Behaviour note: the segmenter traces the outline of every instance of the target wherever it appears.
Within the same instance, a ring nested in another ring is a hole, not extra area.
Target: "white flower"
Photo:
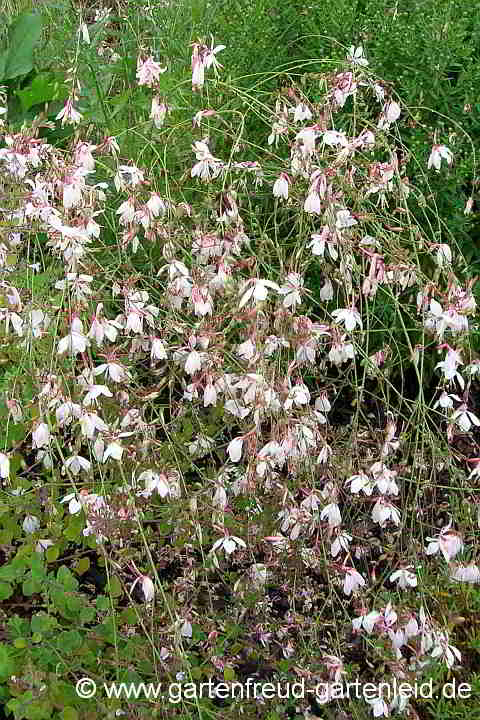
[[[165,348],[164,344],[160,338],[153,338],[151,346],[151,352],[150,356],[152,361],[166,360],[168,356]]]
[[[138,482],[145,481],[145,489],[137,494],[149,498],[155,490],[162,498],[164,498],[172,494],[172,489],[170,485],[169,479],[165,473],[157,473],[151,470],[148,470],[141,473],[138,478]]]
[[[106,423],[95,413],[91,413],[85,412],[80,419],[80,427],[83,435],[90,439],[94,436],[96,430],[100,432],[108,432],[108,427]]]
[[[63,503],[68,502],[69,504],[68,508],[71,515],[75,514],[79,512],[82,508],[82,504],[78,500],[75,493],[70,493],[62,498],[59,503]]]
[[[241,458],[243,446],[243,437],[237,437],[230,442],[227,448],[227,451],[229,455],[231,462],[239,462]]]
[[[153,121],[156,128],[159,129],[163,126],[165,119],[167,111],[167,105],[164,103],[160,103],[158,96],[154,96],[152,99],[151,111],[149,116]]]
[[[223,66],[219,63],[216,57],[216,54],[226,49],[226,46],[224,45],[213,46],[213,38],[212,38],[210,47],[205,49],[205,54],[204,58],[205,68],[209,70],[211,66],[216,71]]]
[[[377,611],[374,610],[369,613],[360,617],[362,626],[363,624],[363,629],[369,634],[371,634],[376,623],[383,616]]]
[[[393,573],[390,577],[390,582],[397,582],[398,587],[403,590],[410,586],[411,587],[416,587],[418,582],[416,575],[407,568],[411,567],[413,566],[408,566],[408,567],[399,569]]]
[[[36,532],[40,526],[40,523],[37,517],[32,515],[27,515],[24,520],[22,526],[24,531],[29,534]]]
[[[121,365],[117,363],[113,362],[108,362],[102,364],[98,366],[94,369],[94,375],[97,375],[105,373],[112,381],[117,383],[121,383],[125,382],[130,379],[130,373]]]
[[[327,249],[331,259],[335,262],[338,258],[338,253],[336,243],[332,241],[331,234],[327,226],[325,227],[320,234],[315,233],[311,235],[311,240],[308,246],[314,255],[324,257],[325,249]]]
[[[341,515],[339,507],[336,503],[330,503],[323,509],[320,515],[320,519],[323,520],[328,519],[328,523],[330,527],[338,527],[341,523]]]
[[[450,529],[451,525],[450,523],[441,529],[439,534],[436,538],[427,537],[426,539],[429,543],[425,551],[427,555],[435,555],[439,550],[442,554],[446,562],[448,563],[463,549],[464,545],[461,534],[455,531]]]
[[[202,361],[201,354],[192,348],[186,359],[184,368],[186,373],[190,375],[193,375],[202,368]]]
[[[39,423],[36,427],[32,434],[32,447],[35,449],[41,448],[49,444],[50,440],[50,431],[48,425],[45,423]]]
[[[444,158],[448,165],[451,165],[453,161],[453,155],[449,149],[444,145],[434,145],[430,154],[428,162],[428,170],[433,166],[436,171],[440,171],[441,163]]]
[[[329,130],[324,132],[322,139],[324,144],[328,146],[333,147],[337,145],[344,147],[348,145],[348,141],[344,132],[342,131]]]
[[[381,717],[387,717],[390,715],[389,708],[386,702],[383,697],[380,695],[373,698],[369,697],[365,697],[365,702],[367,702],[371,707],[374,718]]]
[[[284,199],[288,199],[289,189],[289,181],[288,177],[285,173],[281,173],[275,182],[273,186],[273,196]]]
[[[148,603],[153,601],[155,594],[155,590],[154,585],[151,579],[147,576],[139,575],[132,585],[130,590],[130,594],[132,593],[136,585],[140,582],[142,591],[144,596],[145,602]]]
[[[385,104],[381,115],[378,124],[378,129],[388,129],[392,123],[396,121],[400,117],[401,109],[399,105],[394,101],[390,101]]]
[[[352,592],[356,590],[357,588],[365,586],[366,582],[362,575],[353,568],[345,568],[346,573],[345,576],[343,590],[346,596],[350,596]]]
[[[73,98],[69,98],[62,109],[57,115],[55,119],[62,120],[62,128],[66,123],[73,124],[79,124],[83,117],[73,106]]]
[[[294,122],[296,123],[310,120],[312,118],[312,114],[308,106],[304,103],[300,103],[294,108],[290,108],[289,112],[294,114]]]
[[[336,212],[336,229],[342,229],[351,227],[357,224],[357,220],[353,217],[348,209],[344,209]]]
[[[190,455],[197,455],[202,457],[209,453],[215,445],[215,441],[211,438],[207,436],[203,435],[197,435],[196,439],[188,445]]]
[[[433,404],[433,410],[439,406],[445,409],[449,409],[453,408],[454,400],[461,402],[460,397],[454,394],[447,394],[444,390],[439,399]]]
[[[115,460],[120,461],[122,457],[124,448],[119,443],[115,442],[111,442],[106,449],[104,453],[102,462],[105,463],[111,456]]]
[[[354,348],[352,343],[344,343],[345,337],[344,335],[339,342],[333,342],[330,350],[328,355],[330,362],[336,365],[340,365],[346,362],[350,359],[354,359],[355,355]]]
[[[155,594],[155,590],[154,585],[151,579],[147,576],[142,576],[141,581],[141,585],[145,600],[146,603],[153,601]]]
[[[371,496],[374,488],[375,482],[370,479],[365,473],[361,472],[358,474],[354,475],[347,479],[346,484],[350,484],[350,489],[351,493],[356,494],[362,490],[366,496]]]
[[[244,419],[247,415],[248,416],[251,410],[235,399],[233,398],[228,400],[224,404],[224,408],[230,413],[234,416],[240,419]]]
[[[283,306],[287,308],[291,308],[293,313],[295,312],[296,306],[302,303],[301,294],[304,282],[302,275],[296,272],[292,272],[287,275],[286,282],[279,290],[279,294],[284,295]]]
[[[268,296],[268,288],[280,293],[280,287],[272,281],[254,278],[247,281],[243,286],[241,292],[243,293],[239,305],[239,309],[243,308],[249,300],[253,299],[256,302],[263,302]],[[251,286],[245,291],[245,288],[249,285]]]
[[[450,579],[460,582],[465,582],[475,584],[480,582],[480,569],[477,565],[473,564],[467,565],[459,565],[454,568],[450,573]]]
[[[256,353],[256,348],[254,344],[250,338],[239,345],[238,346],[236,351],[239,356],[243,359],[247,361],[251,360],[255,357]]]
[[[10,465],[9,459],[6,454],[0,452],[0,476],[2,479],[6,479],[9,477],[9,473]]]
[[[448,668],[452,668],[456,660],[461,663],[461,653],[457,648],[449,644],[448,636],[444,633],[438,633],[435,638],[434,644],[434,648],[431,654],[432,658],[440,657],[444,660]]]
[[[82,469],[87,472],[90,470],[91,464],[88,460],[79,455],[75,455],[68,458],[65,462],[65,466],[75,477],[79,474]]]
[[[197,177],[206,182],[217,177],[220,173],[223,165],[219,159],[213,157],[206,143],[201,141],[197,141],[193,144],[192,148],[195,153],[198,162],[191,168],[191,177]]]
[[[442,370],[444,377],[448,382],[456,378],[462,390],[464,386],[464,381],[457,369],[459,365],[463,365],[464,364],[459,353],[455,350],[449,347],[445,359],[436,365],[435,369],[439,368]]]
[[[304,211],[311,214],[315,214],[319,215],[321,212],[321,202],[319,193],[315,189],[311,189],[304,203]]]
[[[192,624],[191,624],[189,620],[185,620],[184,622],[180,621],[181,625],[180,633],[182,637],[187,638],[192,638],[193,632]],[[179,673],[176,677],[178,678]],[[183,672],[182,675],[184,675]]]
[[[129,198],[122,203],[117,209],[116,214],[120,216],[119,221],[121,225],[127,225],[133,222],[135,215],[135,205],[133,199]]]
[[[309,157],[315,152],[315,145],[316,133],[314,127],[307,127],[302,130],[297,134],[296,139],[296,143],[301,143],[302,147],[302,152],[304,156]]]
[[[301,383],[292,387],[286,400],[283,405],[284,409],[289,409],[294,406],[300,406],[309,404],[310,400],[310,393],[307,386]]]
[[[344,532],[339,532],[339,533],[333,542],[330,550],[332,557],[336,558],[340,551],[349,552],[349,545],[352,540],[352,536]]]
[[[364,55],[364,51],[362,46],[355,47],[351,45],[347,54],[347,59],[351,64],[361,66],[359,67],[364,67],[368,66],[368,61]]]
[[[68,183],[66,181],[63,186],[62,201],[64,209],[68,210],[69,209],[77,206],[81,203],[82,199],[82,184],[79,182],[74,180]]]
[[[217,400],[217,391],[215,387],[212,383],[208,383],[204,390],[204,407],[212,406],[216,406]]]
[[[74,355],[85,352],[89,342],[88,338],[84,334],[82,321],[77,317],[72,320],[70,333],[59,341],[58,346],[57,353],[61,355],[67,352]]]
[[[480,420],[477,416],[467,409],[467,405],[463,404],[452,414],[452,418],[458,425],[463,432],[469,432],[473,424],[474,425],[480,427]]]
[[[377,501],[372,511],[372,519],[382,527],[390,520],[396,525],[400,524],[401,517],[397,508],[387,500],[382,497],[380,497]]]
[[[113,397],[112,393],[107,386],[103,385],[88,385],[88,391],[85,396],[83,402],[84,407],[87,407],[95,403],[98,397],[102,395],[106,397]]]
[[[320,300],[327,302],[333,299],[334,294],[333,287],[331,280],[326,276],[324,285],[320,288]]]
[[[194,311],[195,315],[202,317],[206,316],[208,314],[212,314],[213,308],[213,300],[207,288],[193,285],[191,289],[191,299],[194,305]]]
[[[446,244],[438,244],[436,247],[436,254],[435,261],[438,267],[442,267],[445,265],[450,265],[452,262],[452,252],[450,246]]]
[[[246,548],[246,543],[242,539],[235,536],[225,536],[216,541],[213,546],[211,552],[213,552],[219,548],[223,549],[226,555],[230,555],[239,548]]]
[[[357,310],[353,307],[351,308],[346,308],[334,310],[332,313],[332,317],[334,318],[335,322],[339,323],[343,322],[347,331],[350,332],[354,330],[357,324],[361,330],[363,326],[361,317]]]
[[[36,548],[35,546],[35,551],[39,553],[43,553],[47,548],[54,545],[53,541],[49,539],[40,539],[37,543]]]

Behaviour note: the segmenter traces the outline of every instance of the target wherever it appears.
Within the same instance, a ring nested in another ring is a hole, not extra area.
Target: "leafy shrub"
[[[453,169],[458,149],[441,127],[423,152],[410,155],[402,136],[411,131],[411,113],[389,83],[372,73],[361,47],[352,46],[345,57],[286,67],[248,86],[235,84],[219,64],[229,51],[209,39],[193,39],[191,78],[186,76],[185,49],[141,45],[133,56],[117,59],[107,40],[117,30],[114,16],[92,14],[68,60],[65,103],[19,128],[6,119],[0,152],[2,207],[0,322],[2,327],[1,414],[3,421],[0,600],[10,611],[0,651],[0,693],[8,713],[17,718],[76,718],[127,710],[142,718],[153,713],[150,698],[79,697],[75,683],[86,676],[98,682],[245,681],[253,675],[285,683],[302,677],[324,689],[314,697],[264,700],[269,719],[333,707],[327,689],[340,678],[431,680],[438,691],[448,670],[478,686],[475,671],[478,636],[464,621],[478,601],[479,568],[475,555],[479,361],[473,345],[479,324],[467,260],[452,233],[444,233],[432,186]],[[163,699],[154,711],[174,717],[222,717],[218,697]],[[433,712],[431,703],[385,701],[342,703],[350,715]],[[239,699],[228,700],[224,717],[240,714]],[[252,700],[240,709],[254,717],[259,704]],[[418,184],[408,168],[418,167]]]

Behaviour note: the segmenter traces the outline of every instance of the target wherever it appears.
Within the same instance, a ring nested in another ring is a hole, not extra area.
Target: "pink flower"
[[[394,101],[390,101],[385,104],[383,108],[382,114],[380,116],[378,124],[378,129],[388,129],[392,123],[396,121],[400,117],[401,111],[399,104]]]
[[[156,128],[159,129],[163,126],[168,109],[166,103],[160,103],[157,95],[152,98],[152,102],[150,115],[150,119],[152,119]]]
[[[451,529],[451,523],[445,526],[435,538],[428,537],[426,538],[429,543],[426,549],[426,554],[431,555],[435,554],[439,551],[441,552],[446,562],[448,563],[462,550],[464,545],[461,534]]]
[[[158,81],[160,74],[164,73],[168,68],[162,68],[159,63],[155,62],[151,56],[144,61],[139,57],[137,61],[137,70],[136,75],[139,85],[145,85],[151,87]]]
[[[304,203],[304,211],[311,214],[321,214],[321,204],[320,197],[319,193],[315,190],[311,189]]]
[[[446,164],[451,165],[453,161],[453,155],[449,149],[444,145],[434,145],[430,154],[428,162],[428,170],[432,167],[437,171],[439,171],[441,166],[442,160],[443,159],[448,163]]]
[[[79,124],[83,117],[73,106],[73,100],[74,100],[71,96],[66,102],[64,106],[61,111],[57,114],[56,119],[58,120],[62,120],[62,128],[66,123],[71,124]]]

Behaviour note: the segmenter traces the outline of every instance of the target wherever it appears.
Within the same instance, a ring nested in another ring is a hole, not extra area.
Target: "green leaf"
[[[13,587],[9,584],[4,582],[0,582],[0,601],[6,600],[7,599],[12,596],[13,592]]]
[[[1,52],[0,53],[0,80],[3,79],[4,75],[7,57],[8,52],[6,50]]]
[[[79,715],[76,709],[70,706],[64,708],[61,714],[62,720],[78,720]]]
[[[83,643],[83,639],[80,633],[75,630],[63,632],[57,637],[57,647],[64,652],[68,653],[72,653],[78,650],[82,647]]]
[[[23,112],[27,112],[33,106],[50,101],[56,97],[58,83],[52,77],[51,73],[41,73],[36,76],[29,87],[16,91],[16,95],[19,97]]]
[[[123,589],[120,581],[117,576],[113,576],[110,578],[109,589],[112,597],[120,597],[123,593]]]
[[[35,46],[40,39],[42,31],[42,17],[38,14],[25,12],[20,14],[11,25],[9,33],[9,47],[2,80],[12,79],[30,72],[33,67],[33,50]]]
[[[96,606],[99,611],[107,612],[110,608],[110,601],[107,597],[103,595],[99,595],[96,599]]]
[[[225,682],[232,682],[235,678],[235,670],[232,668],[228,666],[224,668],[224,678]]]
[[[15,673],[16,666],[14,660],[8,647],[4,644],[0,644],[0,681],[7,680],[11,675]]]
[[[34,615],[31,620],[31,628],[33,633],[39,633],[46,634],[54,629],[58,625],[57,621],[54,617],[43,611],[41,611]]]
[[[43,562],[43,553],[33,552],[31,560],[31,568],[32,578],[36,581],[40,581],[45,579],[46,575],[45,568]]]
[[[27,579],[23,582],[22,587],[22,591],[25,596],[29,597],[33,595],[42,591],[42,582],[37,580],[30,576],[27,576]]]
[[[90,566],[90,560],[89,558],[84,556],[78,560],[74,567],[74,570],[76,574],[81,576],[82,575],[86,572],[87,572]]]
[[[57,545],[53,545],[49,547],[48,547],[46,551],[46,558],[47,562],[54,562],[58,559],[59,555],[59,548]]]
[[[95,608],[85,607],[80,610],[79,624],[84,624],[93,622],[96,616]]]
[[[63,565],[59,569],[57,573],[57,581],[62,584],[66,591],[77,591],[79,584],[77,580],[69,569],[69,568]]]

